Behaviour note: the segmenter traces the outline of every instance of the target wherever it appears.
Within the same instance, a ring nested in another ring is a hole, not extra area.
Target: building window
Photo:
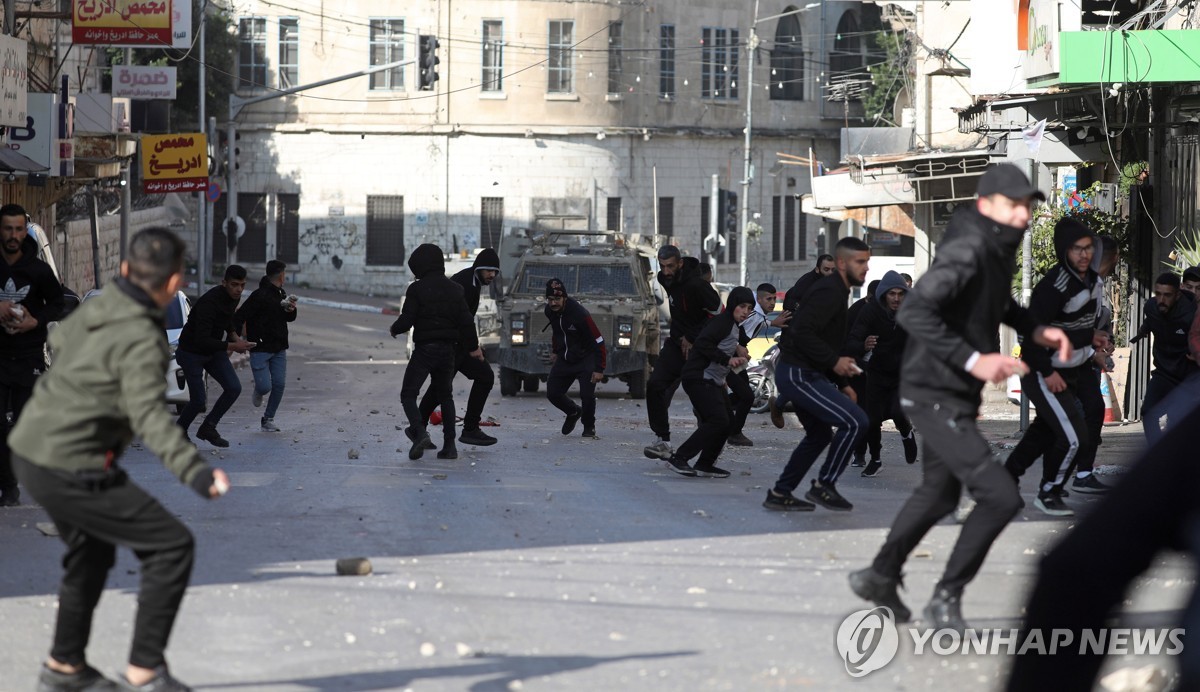
[[[780,18],[776,29],[774,46],[771,51],[770,61],[771,65],[769,91],[771,100],[803,100],[804,65],[800,19],[796,14]],[[795,11],[794,6],[785,11]]]
[[[299,264],[299,195],[290,193],[278,193],[277,198],[276,241],[276,257],[280,260],[291,265]]]
[[[369,48],[370,66],[376,66],[404,60],[404,20],[393,18],[370,19],[369,38]],[[387,70],[370,73],[369,90],[404,90],[404,67],[395,67]]]
[[[498,92],[503,91],[503,22],[499,20],[484,20],[482,27],[482,91],[489,92]]]
[[[239,22],[239,90],[263,89],[267,87],[266,19],[259,17],[243,18]]]
[[[856,73],[863,72],[864,57],[863,52],[863,43],[857,19],[852,11],[845,11],[839,19],[833,47],[829,57],[830,70],[834,73]]]
[[[267,195],[260,193],[238,193],[238,206],[239,214],[244,221],[246,226],[245,234],[237,241],[236,255],[238,263],[266,263]]]
[[[620,197],[607,197],[606,220],[606,229],[613,231],[620,231],[622,227],[621,223],[622,211],[622,202]]]
[[[298,81],[299,41],[299,19],[295,17],[281,17],[279,21],[278,62],[279,80],[278,85],[281,90],[296,86]]]
[[[782,257],[781,248],[781,239],[782,235],[781,222],[781,204],[782,198],[779,196],[773,196],[772,201],[772,262],[780,262]]]
[[[660,26],[659,56],[660,62],[660,85],[659,94],[662,99],[674,99],[676,95],[675,26],[665,24]]]
[[[481,218],[479,248],[498,248],[502,235],[504,215],[504,199],[497,197],[483,197],[481,201]]]
[[[623,52],[622,34],[623,26],[622,22],[616,21],[609,24],[608,59],[608,94],[618,94],[622,92]]]
[[[707,27],[702,29],[702,42],[701,59],[702,65],[701,85],[702,97],[707,98],[736,100],[738,96],[738,30],[732,29]]]
[[[366,265],[371,266],[404,266],[406,258],[404,236],[404,196],[367,196],[366,228]]]
[[[574,73],[573,50],[573,20],[553,20],[549,22],[548,59],[548,93],[574,93],[573,79]]]
[[[806,215],[800,211],[800,201],[793,195],[773,196],[772,205],[773,218],[772,223],[772,260],[778,262],[799,262],[805,260]]]
[[[670,197],[660,197],[658,200],[658,234],[669,237],[674,235],[674,199]]]

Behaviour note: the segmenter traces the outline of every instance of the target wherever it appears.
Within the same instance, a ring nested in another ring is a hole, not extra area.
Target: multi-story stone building
[[[448,252],[496,245],[511,228],[605,228],[676,240],[688,253],[699,255],[709,232],[714,175],[719,189],[732,191],[749,211],[748,280],[789,284],[837,234],[837,223],[801,213],[800,197],[809,191],[809,170],[784,163],[779,153],[836,162],[840,127],[860,120],[860,104],[831,101],[831,82],[863,80],[880,8],[855,1],[728,3],[721,0],[665,0],[659,3],[484,0],[396,2],[353,0],[336,5],[250,0],[233,5],[239,33],[238,94],[248,98],[324,81],[387,63],[413,60],[411,64],[339,81],[246,106],[237,115],[237,208],[247,227],[237,249],[237,262],[252,266],[277,256],[295,266],[295,281],[314,286],[386,294],[400,293],[408,281],[407,254],[421,242],[435,242]],[[726,246],[715,258],[718,280],[738,280],[736,216]],[[423,36],[437,38],[437,81],[423,89],[420,61]],[[749,160],[753,171],[748,200],[742,192],[748,96],[754,100]],[[733,200],[721,191],[718,225],[724,232]],[[214,208],[214,229],[220,232],[225,212],[223,197]],[[217,264],[227,259],[219,234],[212,250]],[[758,48],[746,51],[753,30]]]

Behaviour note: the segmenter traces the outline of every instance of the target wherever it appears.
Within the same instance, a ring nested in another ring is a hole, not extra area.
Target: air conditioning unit
[[[75,120],[76,132],[90,134],[114,134],[130,132],[131,110],[131,102],[129,98],[118,97],[114,98],[110,94],[85,92],[77,94]]]

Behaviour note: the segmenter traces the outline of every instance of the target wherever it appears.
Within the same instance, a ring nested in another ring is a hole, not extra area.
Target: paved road
[[[133,476],[181,516],[197,535],[200,559],[167,656],[178,677],[206,690],[878,690],[995,688],[1006,663],[998,656],[916,657],[902,650],[895,662],[863,679],[850,679],[833,644],[840,620],[861,606],[846,589],[845,574],[869,561],[920,471],[903,463],[896,434],[886,434],[884,474],[872,480],[848,473],[840,487],[857,508],[852,513],[777,514],[759,505],[800,434],[796,426],[778,432],[761,416],[747,427],[756,447],[728,451],[729,480],[682,479],[640,455],[648,440],[642,402],[629,400],[619,384],[601,386],[599,441],[559,435],[560,416],[538,395],[502,400],[495,391],[486,413],[497,418],[498,446],[466,449],[458,461],[407,460],[398,395],[404,343],[385,336],[391,317],[308,305],[294,325],[287,395],[276,419],[285,433],[261,434],[247,391],[220,428],[233,447],[204,454],[231,474],[235,488],[222,500],[207,503],[177,484],[146,451],[134,449],[123,462]],[[41,509],[27,506],[0,512],[0,690],[31,690],[52,631],[61,544],[38,533]],[[978,627],[1014,627],[1039,554],[1074,524],[1029,509],[1004,533],[966,597],[965,614]],[[114,569],[96,619],[89,661],[110,673],[124,666],[138,577],[136,560],[126,552]],[[1180,559],[1166,559],[1143,581],[1127,606],[1136,625],[1168,626],[1195,583],[1192,569]],[[958,528],[950,524],[934,528],[907,569],[908,601],[919,610],[930,593]],[[1117,461],[1133,451],[1137,437],[1128,429],[1109,429],[1105,460]],[[375,573],[365,577],[334,576],[337,558],[369,556]],[[671,412],[678,434],[690,429],[689,407],[681,394]],[[1012,420],[985,424],[998,446],[1011,442]],[[455,390],[465,400],[465,380]]]

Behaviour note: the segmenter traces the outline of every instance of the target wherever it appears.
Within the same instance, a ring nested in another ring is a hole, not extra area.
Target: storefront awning
[[[45,166],[33,160],[6,146],[0,147],[0,171],[7,172],[17,172],[30,173],[43,172],[49,170],[48,166]]]

